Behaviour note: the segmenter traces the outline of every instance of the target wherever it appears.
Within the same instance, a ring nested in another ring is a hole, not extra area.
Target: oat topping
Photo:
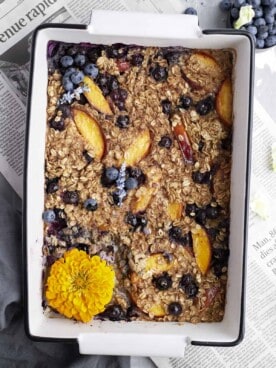
[[[234,55],[233,50],[199,50],[180,47],[146,47],[120,44],[106,45],[58,43],[48,60],[48,94],[45,163],[45,194],[43,254],[45,258],[45,278],[49,273],[52,265],[71,249],[83,250],[90,256],[98,255],[114,269],[116,280],[112,299],[103,312],[95,317],[112,321],[127,320],[205,322],[222,321],[226,299],[227,270],[229,251],[230,189],[232,138],[232,74]],[[51,310],[45,299],[46,311],[51,314]],[[47,281],[44,289],[47,296]]]

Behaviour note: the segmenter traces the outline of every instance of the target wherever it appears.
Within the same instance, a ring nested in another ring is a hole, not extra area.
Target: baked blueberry
[[[56,117],[52,119],[49,124],[51,128],[55,129],[53,130],[63,131],[65,128],[65,122],[63,118],[61,117],[58,118]]]
[[[165,135],[166,136],[162,136],[158,144],[161,147],[167,148],[169,149],[170,148],[172,144],[172,140],[169,136]]]
[[[63,202],[67,204],[77,205],[79,201],[79,196],[77,191],[65,191],[63,194],[62,199],[63,197]]]
[[[87,199],[84,203],[84,208],[88,211],[96,211],[98,207],[98,204],[96,199],[91,198]]]
[[[191,97],[184,95],[180,97],[179,102],[179,107],[185,109],[189,109],[189,108],[192,104],[193,102]]]
[[[167,275],[169,274],[167,273],[166,272],[159,276],[154,276],[152,280],[152,282],[157,289],[161,291],[168,290],[172,285],[172,280],[171,276]]]
[[[162,66],[158,64],[156,64],[156,65],[150,68],[150,72],[151,76],[155,79],[155,81],[159,82],[167,80],[168,74],[167,68]]]
[[[140,168],[133,167],[129,167],[128,166],[127,171],[128,176],[133,178],[137,179],[138,183],[138,185],[144,184],[146,180],[146,176],[145,175]]]
[[[185,211],[186,215],[191,217],[195,217],[197,212],[198,212],[198,206],[194,203],[192,204],[186,204]]]
[[[176,302],[171,302],[168,306],[168,313],[174,316],[179,316],[182,312],[182,307],[180,303]]]
[[[189,274],[184,274],[181,279],[179,285],[180,288],[184,291],[188,298],[192,298],[196,296],[198,292],[198,287],[195,280],[194,276],[192,274],[188,273]]]
[[[59,188],[58,182],[59,178],[55,177],[57,178],[49,179],[47,182],[46,188],[46,192],[49,194],[56,192]]]
[[[208,96],[208,97],[198,102],[195,107],[198,114],[201,115],[206,115],[211,111],[213,110],[214,106],[214,100],[212,96]]]
[[[210,183],[211,175],[210,171],[204,172],[196,171],[192,173],[192,178],[195,183],[202,184],[208,184]]]
[[[101,178],[101,184],[106,187],[112,186],[116,181],[118,177],[119,173],[118,169],[115,167],[108,167],[103,170]]]
[[[120,129],[124,129],[128,128],[128,127],[130,123],[129,116],[127,115],[119,115],[117,118],[115,125],[119,127]]]
[[[229,249],[225,248],[214,248],[212,254],[213,259],[221,263],[226,263],[229,257]]]
[[[206,220],[206,210],[203,208],[199,208],[196,214],[195,219],[198,224],[203,225],[205,224]]]
[[[206,208],[206,214],[207,218],[212,219],[217,219],[219,215],[220,211],[220,208],[217,206],[213,207],[215,206],[208,205]]]
[[[188,298],[193,298],[197,295],[198,291],[198,287],[195,283],[192,283],[188,284],[185,288],[185,292]]]
[[[125,319],[125,313],[122,308],[119,304],[115,304],[108,307],[107,308],[103,313],[102,315],[105,317],[109,318],[109,320],[114,321],[118,321],[124,319]]]
[[[166,99],[162,101],[161,104],[162,108],[162,112],[165,114],[170,115],[170,114],[172,110],[172,105],[171,101],[170,101],[167,99]]]
[[[133,66],[141,66],[144,59],[144,58],[143,54],[139,53],[132,55],[131,59],[130,61]]]
[[[138,226],[138,220],[136,215],[130,212],[128,212],[125,217],[125,222],[135,228]]]

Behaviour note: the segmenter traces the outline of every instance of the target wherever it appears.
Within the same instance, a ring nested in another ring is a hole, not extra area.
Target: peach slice
[[[146,189],[144,190],[139,192],[142,193],[131,202],[131,209],[134,214],[136,214],[140,212],[144,212],[148,206],[154,193],[154,189],[152,188],[145,188],[139,188],[141,189]]]
[[[146,157],[149,152],[151,143],[150,131],[147,128],[139,133],[125,152],[124,156],[124,160],[127,166],[133,166],[137,164],[139,162],[145,157]]]
[[[76,108],[72,108],[72,115],[78,130],[84,139],[89,143],[92,148],[97,159],[101,160],[104,155],[106,146],[105,139],[102,131],[97,121],[90,115],[84,111]]]
[[[177,220],[181,218],[183,208],[183,204],[178,202],[171,202],[173,203],[169,203],[168,208],[168,213],[171,220],[173,221]]]
[[[232,124],[233,97],[232,86],[232,82],[229,78],[225,80],[224,80],[217,94],[216,99],[216,110],[219,116],[223,123],[227,126],[231,126]]]
[[[194,161],[193,156],[193,152],[191,144],[187,133],[183,124],[179,122],[175,124],[173,124],[173,131],[174,135],[177,140],[180,149],[185,162],[189,164],[193,163]]]
[[[214,84],[219,85],[221,81],[222,77],[222,71],[220,66],[212,55],[208,54],[204,52],[196,52],[191,55],[184,70],[184,77],[191,86],[195,89],[200,89],[204,88],[209,92],[214,88]]]
[[[197,265],[198,265],[199,269],[204,276],[207,272],[210,266],[211,260],[211,246],[209,238],[205,230],[201,227],[197,227],[196,229],[192,231],[193,245],[193,249]]]
[[[86,85],[89,89],[89,91],[85,91],[84,94],[90,105],[100,112],[106,115],[113,115],[113,113],[110,107],[108,102],[104,96],[101,90],[97,85],[90,77],[86,76],[85,76],[83,80],[84,85]]]
[[[166,313],[165,310],[164,306],[161,304],[154,304],[149,308],[148,313],[149,314],[151,314],[156,317],[161,317],[165,316]]]
[[[157,272],[163,272],[167,271],[171,269],[173,265],[173,263],[168,261],[161,253],[158,253],[151,255],[146,259],[145,269],[148,273],[148,271]]]

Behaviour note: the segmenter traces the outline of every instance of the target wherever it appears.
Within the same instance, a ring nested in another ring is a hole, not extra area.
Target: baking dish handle
[[[122,333],[82,333],[78,335],[79,352],[82,354],[116,355],[137,356],[184,357],[185,349],[189,342],[190,341],[188,337],[182,335],[162,334],[154,334],[150,333],[148,334],[128,333],[120,334]]]
[[[175,39],[192,38],[198,38],[203,36],[198,24],[198,17],[194,15],[176,14],[143,13],[141,13],[97,10],[93,10],[91,13],[91,18],[87,28],[88,32],[92,34],[108,35],[113,36],[120,36],[137,37],[150,36],[153,38]]]

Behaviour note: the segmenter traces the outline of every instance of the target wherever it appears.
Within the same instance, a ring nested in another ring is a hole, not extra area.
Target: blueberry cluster
[[[240,28],[246,30],[252,34],[255,40],[256,46],[258,49],[268,48],[276,45],[276,0],[222,0],[220,3],[220,8],[224,11],[230,11],[232,22],[233,24],[240,17],[241,13],[241,9],[246,6],[251,6],[254,12],[252,20],[245,24]]]
[[[181,228],[177,226],[173,226],[169,229],[168,233],[169,239],[173,242],[174,242],[183,246],[192,247],[192,243],[193,244],[191,232],[184,234],[183,233]]]
[[[210,204],[204,207],[199,207],[194,203],[192,204],[187,204],[185,210],[186,215],[195,219],[196,222],[201,225],[205,225],[207,219],[211,219],[213,220],[218,218],[220,214],[221,210],[221,209],[218,205],[216,206],[211,206]]]

